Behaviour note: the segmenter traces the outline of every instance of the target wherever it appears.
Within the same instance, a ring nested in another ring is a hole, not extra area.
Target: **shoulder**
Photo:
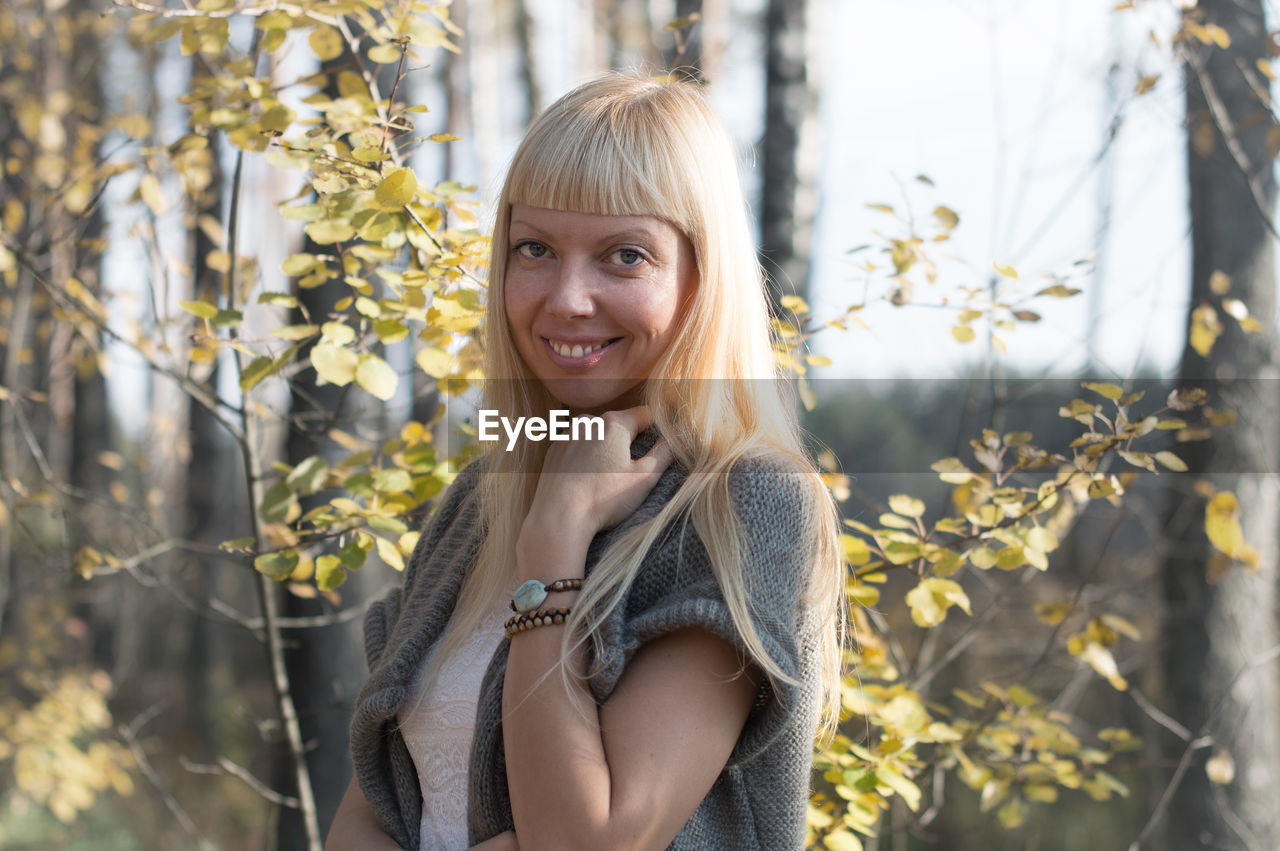
[[[762,523],[767,527],[783,521],[793,522],[809,518],[818,508],[822,493],[821,481],[816,472],[806,463],[777,453],[763,453],[739,459],[732,467],[727,476],[727,490],[739,519],[745,524]]]

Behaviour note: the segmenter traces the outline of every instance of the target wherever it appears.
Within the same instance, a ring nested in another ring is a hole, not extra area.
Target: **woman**
[[[603,439],[554,442],[519,438],[508,452],[505,441],[459,473],[410,561],[403,588],[372,607],[365,624],[371,675],[353,713],[352,748],[356,776],[335,818],[329,847],[536,849],[784,849],[802,846],[812,742],[821,720],[829,731],[838,710],[842,573],[833,503],[803,452],[790,401],[776,378],[767,307],[728,136],[692,85],[610,75],[565,95],[535,121],[514,159],[497,207],[485,332],[488,382],[485,406],[512,420],[563,409],[604,418]]]

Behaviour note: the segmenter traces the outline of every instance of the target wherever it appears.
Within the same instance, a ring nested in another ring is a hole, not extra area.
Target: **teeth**
[[[606,343],[585,347],[579,344],[570,345],[566,343],[561,343],[553,341],[549,341],[552,348],[563,357],[575,358],[576,359],[595,352],[603,348]]]

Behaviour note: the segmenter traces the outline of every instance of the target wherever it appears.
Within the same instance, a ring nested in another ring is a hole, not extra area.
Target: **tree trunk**
[[[765,126],[760,145],[762,180],[760,200],[760,225],[761,259],[770,280],[770,294],[777,311],[780,299],[787,294],[805,296],[808,291],[812,227],[815,210],[814,181],[817,163],[816,126],[817,99],[807,59],[810,5],[806,0],[769,0],[765,18]]]
[[[1169,810],[1166,848],[1272,849],[1280,847],[1280,819],[1276,806],[1280,777],[1280,664],[1274,658],[1280,639],[1277,617],[1277,542],[1280,513],[1277,485],[1280,402],[1273,359],[1276,315],[1274,249],[1266,218],[1275,209],[1276,189],[1266,138],[1274,123],[1240,71],[1268,57],[1262,0],[1201,0],[1196,13],[1229,32],[1229,49],[1190,44],[1187,65],[1188,171],[1193,250],[1191,308],[1213,307],[1224,329],[1206,357],[1188,345],[1182,359],[1180,383],[1209,390],[1214,407],[1231,408],[1240,416],[1237,425],[1216,432],[1213,441],[1186,445],[1184,455],[1192,472],[1238,495],[1244,539],[1259,549],[1258,567],[1209,568],[1211,555],[1203,530],[1204,500],[1187,491],[1174,510],[1170,531],[1174,543],[1165,571],[1165,590],[1170,612],[1165,639],[1165,668],[1174,715],[1196,735],[1211,735],[1214,745],[1197,752]],[[1261,326],[1261,333],[1245,334],[1223,309],[1223,298],[1240,298]],[[1231,755],[1235,778],[1223,785],[1209,782],[1205,758],[1219,751]],[[1210,282],[1217,271],[1231,278],[1229,293],[1215,292]],[[1186,745],[1179,742],[1171,758],[1182,758]]]

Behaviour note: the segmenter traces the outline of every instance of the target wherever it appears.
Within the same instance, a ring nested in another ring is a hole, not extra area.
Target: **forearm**
[[[523,849],[534,851],[545,848],[621,848],[611,806],[613,783],[601,733],[598,709],[584,682],[585,650],[578,647],[566,661],[568,670],[560,670],[564,626],[534,628],[512,638],[503,691],[506,763],[513,815]],[[583,576],[588,538],[572,535],[540,536],[526,535],[517,551],[517,569],[520,579],[535,578],[545,581]],[[571,608],[577,593],[558,594],[544,605]]]
[[[382,828],[372,807],[353,778],[339,806],[325,841],[325,851],[399,851],[400,847]]]

